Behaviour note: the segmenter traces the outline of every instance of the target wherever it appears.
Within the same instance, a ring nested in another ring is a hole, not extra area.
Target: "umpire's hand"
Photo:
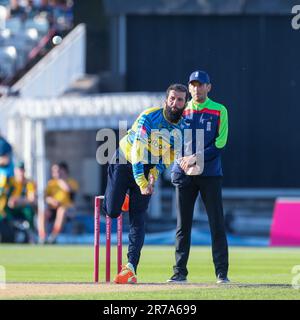
[[[191,166],[195,165],[197,159],[195,154],[188,156],[186,156],[180,159],[180,166],[185,172],[189,167],[193,167]]]

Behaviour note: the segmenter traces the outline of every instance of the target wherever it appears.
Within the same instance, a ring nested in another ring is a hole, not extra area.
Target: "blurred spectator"
[[[46,16],[50,24],[52,24],[53,20],[53,7],[49,2],[48,0],[41,0],[37,1],[29,0],[29,4],[32,8],[32,11],[37,15],[41,13],[44,13]]]
[[[72,217],[72,211],[74,211],[74,200],[75,194],[78,190],[79,187],[77,182],[73,179],[69,177],[69,172],[68,167],[66,163],[60,163],[58,164],[54,164],[51,169],[52,179],[48,182],[45,193],[47,208],[44,214],[42,213],[39,214],[39,223],[38,223],[40,243],[55,243],[58,235],[61,231],[63,227],[66,217]],[[46,241],[46,221],[54,221],[53,229]]]
[[[51,7],[49,3],[49,0],[28,0],[33,3],[35,7],[37,7],[42,11],[46,10],[45,11]]]
[[[12,229],[8,227],[6,216],[7,203],[10,196],[13,190],[13,171],[12,152],[12,148],[10,144],[0,135],[0,237],[2,242],[5,238],[13,241],[13,234]]]
[[[73,1],[69,0],[11,0],[8,9],[10,18],[20,18],[23,22],[27,19],[33,19],[40,15],[46,17],[51,27],[54,27],[60,30],[66,30],[72,28],[73,22]]]
[[[2,5],[0,5],[0,30],[6,29],[5,28],[6,23],[5,22],[8,16],[8,11],[6,7]]]
[[[54,25],[58,32],[59,31],[65,31],[71,29],[73,25],[73,1],[59,0],[54,0],[52,1],[53,5],[53,11]]]
[[[28,229],[30,230],[30,234],[31,242],[33,242],[34,222],[34,217],[36,210],[36,191],[35,182],[28,180],[25,176],[25,169],[24,162],[21,161],[16,164],[14,171],[14,178],[12,184],[13,189],[8,199],[8,202],[6,210],[7,219],[10,221],[15,220],[28,221]]]
[[[12,148],[11,146],[4,137],[1,136],[1,133],[0,136],[0,176],[12,177],[14,174],[14,170],[12,156]]]
[[[18,0],[10,0],[10,7],[9,5],[10,12],[10,16],[11,18],[16,17],[21,18],[23,20],[27,19],[26,18],[26,11],[24,6],[20,4],[20,1]]]
[[[53,47],[51,40],[54,33],[63,37],[73,28],[73,0],[8,0],[7,7],[0,6],[0,96],[9,94],[8,88],[27,72],[27,71]]]

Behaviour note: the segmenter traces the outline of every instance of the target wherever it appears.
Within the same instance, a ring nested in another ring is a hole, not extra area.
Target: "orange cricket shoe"
[[[122,269],[120,273],[115,277],[114,282],[114,283],[119,284],[133,284],[137,283],[137,278],[135,274],[133,265],[131,263],[127,263],[129,264],[122,266]]]
[[[126,194],[121,210],[124,212],[128,212],[129,210],[129,196],[130,195]]]

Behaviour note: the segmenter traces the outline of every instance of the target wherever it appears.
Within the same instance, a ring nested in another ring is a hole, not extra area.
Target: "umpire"
[[[196,129],[202,129],[204,133],[204,162],[203,171],[196,169],[196,161],[197,157],[196,148],[196,139],[192,138],[192,154],[177,160],[173,167],[171,176],[172,182],[176,188],[177,214],[176,244],[174,274],[167,282],[186,282],[188,273],[187,264],[189,256],[191,241],[191,234],[194,206],[199,193],[200,192],[208,217],[211,234],[212,244],[212,253],[217,283],[228,283],[228,246],[225,231],[221,189],[222,179],[221,153],[227,142],[228,128],[228,120],[226,108],[221,104],[215,102],[208,98],[208,94],[211,89],[210,79],[207,73],[203,71],[195,71],[190,75],[189,82],[189,91],[192,98],[189,102],[183,114],[185,121],[185,127],[192,130],[194,138]]]

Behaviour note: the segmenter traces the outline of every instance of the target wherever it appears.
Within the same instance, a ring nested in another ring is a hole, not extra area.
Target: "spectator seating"
[[[10,1],[0,0],[0,86],[4,86],[10,83],[12,79],[29,65],[32,66],[32,62],[29,63],[33,55],[29,54],[36,49],[41,49],[41,45],[45,46],[46,43],[49,42],[54,33],[59,33],[61,36],[72,28],[72,8],[62,4],[59,0],[56,5],[41,8],[32,6],[24,7],[19,6],[18,10],[10,11],[9,5]],[[48,35],[48,41],[44,40]]]

